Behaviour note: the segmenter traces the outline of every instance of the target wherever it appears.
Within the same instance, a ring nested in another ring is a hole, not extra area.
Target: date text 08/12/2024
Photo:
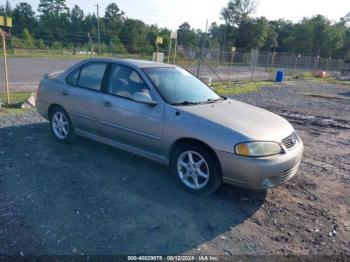
[[[127,259],[129,261],[218,261],[219,259],[218,257],[214,256],[207,256],[203,255],[205,256],[128,256]]]

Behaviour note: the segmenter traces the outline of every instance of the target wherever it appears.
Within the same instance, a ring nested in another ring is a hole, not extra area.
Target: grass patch
[[[343,81],[332,78],[322,78],[324,79],[317,78],[318,81],[323,81],[329,83],[340,85],[350,86],[350,81]]]
[[[301,73],[297,73],[291,74],[292,79],[296,79],[309,80],[317,78],[310,72],[299,72]]]
[[[312,72],[302,72],[298,73],[287,74],[287,79],[285,80],[308,80],[318,82],[325,82],[333,84],[349,86],[350,85],[350,81],[346,80],[346,81],[339,80],[334,77],[330,76],[324,77],[319,77],[315,76]]]
[[[21,108],[22,103],[26,101],[31,95],[31,93],[29,92],[12,92],[14,93],[10,93],[10,104],[6,104],[7,100],[7,97],[5,93],[0,93],[0,99],[3,104],[2,109],[1,111],[0,109],[0,115],[17,114],[19,114],[29,111]]]
[[[82,54],[76,53],[74,55],[72,51],[48,50],[26,50],[16,49],[15,53],[12,51],[8,52],[8,57],[18,58],[43,58],[52,59],[75,60],[79,60],[90,59],[92,55],[86,54]],[[104,53],[100,55],[96,54],[93,55],[93,58],[106,58],[127,59],[150,60],[152,60],[152,56],[144,54],[120,54]]]
[[[259,81],[261,82],[215,82],[211,85],[218,94],[224,95],[239,94],[253,92],[258,90],[259,88],[264,87],[271,86],[271,82],[263,81]]]
[[[328,83],[333,84],[346,86],[350,86],[350,80],[339,80],[333,76],[322,77],[316,76],[311,72],[300,72],[298,73],[286,73],[286,76],[285,81],[296,81],[300,80],[317,82]]]
[[[316,82],[321,82],[333,84],[346,86],[350,86],[350,81],[346,80],[346,81],[339,80],[335,78],[329,77],[323,78],[317,77],[311,76],[313,77],[304,78],[301,80],[306,80]]]

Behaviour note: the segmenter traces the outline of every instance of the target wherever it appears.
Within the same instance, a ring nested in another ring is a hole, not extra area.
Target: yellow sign
[[[6,17],[6,27],[12,27],[13,25],[12,21],[12,17]]]
[[[163,44],[163,38],[161,37],[157,37],[156,42],[158,44]]]
[[[0,16],[0,26],[12,27],[13,26],[12,17],[8,17]]]

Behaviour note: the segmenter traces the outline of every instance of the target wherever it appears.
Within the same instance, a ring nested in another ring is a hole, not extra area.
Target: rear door
[[[80,130],[97,133],[102,101],[102,95],[101,90],[103,81],[108,64],[103,62],[90,62],[83,65],[71,73],[66,79],[67,86],[62,91],[62,95],[65,96],[64,102],[64,106],[68,111],[76,128]]]

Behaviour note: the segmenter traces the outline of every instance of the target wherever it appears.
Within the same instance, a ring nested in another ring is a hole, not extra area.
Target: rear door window
[[[107,67],[107,63],[90,63],[88,64],[83,66],[81,70],[77,85],[80,87],[86,88],[98,91],[101,90],[101,87],[104,75]]]

